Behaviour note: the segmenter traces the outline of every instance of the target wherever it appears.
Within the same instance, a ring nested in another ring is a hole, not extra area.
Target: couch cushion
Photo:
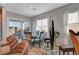
[[[1,54],[6,54],[10,52],[10,46],[3,46],[5,47],[0,47],[0,54],[3,55]]]
[[[2,42],[1,40],[1,45],[6,45],[7,43],[6,39],[5,41],[4,39]]]

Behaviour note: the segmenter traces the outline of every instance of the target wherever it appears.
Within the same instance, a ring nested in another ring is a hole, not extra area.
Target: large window
[[[71,29],[76,32],[79,31],[79,21],[78,16],[78,12],[72,12],[74,13],[69,13],[68,15],[67,28],[67,33],[69,33],[69,29]]]

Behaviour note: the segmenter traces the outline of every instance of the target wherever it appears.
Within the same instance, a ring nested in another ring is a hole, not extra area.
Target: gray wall
[[[32,19],[30,17],[18,14],[11,12],[6,11],[6,15],[8,19],[8,17],[13,18],[17,18],[22,20],[23,21],[30,21]]]
[[[66,5],[62,7],[55,9],[45,13],[38,15],[34,17],[32,17],[32,32],[35,32],[36,24],[35,22],[37,21],[35,20],[47,18],[50,16],[54,17],[53,18],[54,23],[55,27],[56,30],[60,32],[60,34],[61,34],[59,38],[61,40],[58,40],[64,42],[64,24],[63,17],[64,13],[71,12],[75,11],[75,10],[79,9],[79,4],[70,4]]]

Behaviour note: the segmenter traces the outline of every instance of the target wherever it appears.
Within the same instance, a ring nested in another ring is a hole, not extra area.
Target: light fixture
[[[31,5],[30,9],[35,10],[37,10],[37,8],[32,6]]]
[[[29,10],[33,11],[37,11],[38,9],[35,7],[31,6],[31,8],[30,6],[28,10],[25,10],[25,12],[28,12]]]

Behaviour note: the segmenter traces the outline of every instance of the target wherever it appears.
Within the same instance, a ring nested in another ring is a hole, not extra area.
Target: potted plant
[[[58,39],[58,38],[60,34],[58,31],[54,31],[54,38],[57,39]]]
[[[54,31],[54,36],[55,44],[56,46],[56,41],[58,38],[60,34],[58,31]]]

